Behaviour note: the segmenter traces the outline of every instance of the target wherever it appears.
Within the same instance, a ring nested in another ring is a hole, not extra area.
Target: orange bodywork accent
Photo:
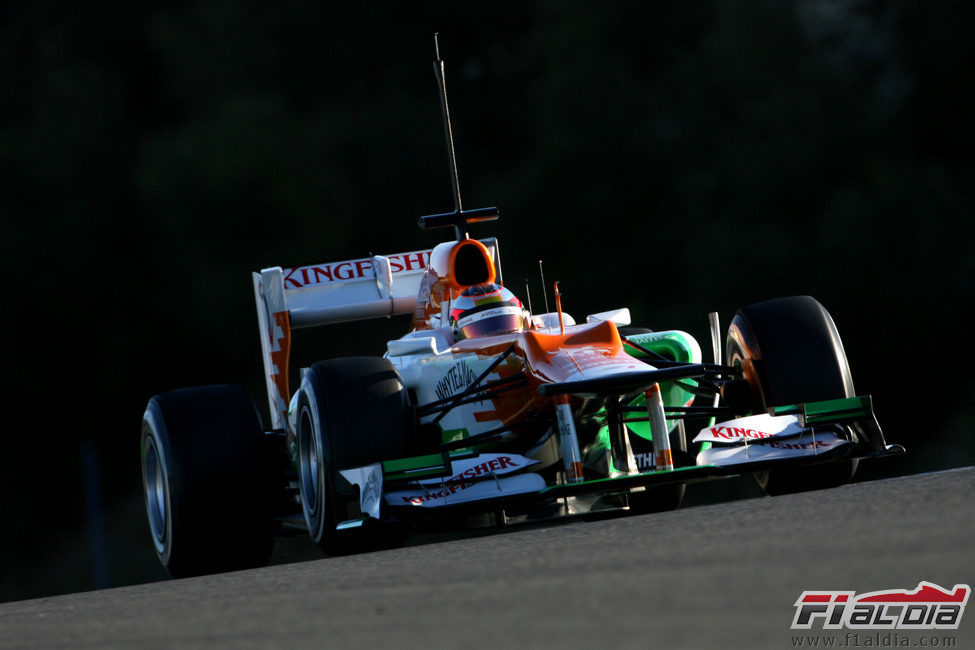
[[[624,350],[616,325],[609,321],[571,329],[565,334],[552,334],[537,332],[526,332],[520,335],[519,343],[530,370],[530,374],[536,377],[539,383],[567,381],[575,371],[581,371],[585,368],[619,363],[632,363],[633,359]]]
[[[529,382],[524,388],[505,391],[489,399],[494,408],[474,412],[474,419],[479,422],[500,421],[506,424],[521,422],[530,412],[543,413],[554,411],[557,402],[572,403],[579,399],[569,395],[561,395],[555,399],[539,395],[537,389],[543,383],[562,382],[587,370],[609,365],[625,364],[632,365],[636,361],[625,353],[616,325],[610,322],[569,327],[564,334],[529,331],[457,341],[450,349],[453,354],[476,354],[483,359],[502,355],[514,341],[516,350],[486,380],[504,379],[524,371]]]
[[[493,410],[474,411],[473,416],[477,422],[501,421],[507,425],[523,421],[530,412],[545,412],[555,409],[552,400],[539,396],[536,390],[537,384],[530,381],[528,386],[503,392],[490,399]],[[497,357],[505,352],[513,342],[523,335],[518,333],[508,333],[496,336],[462,340],[455,343],[451,348],[452,354],[468,354],[473,353],[483,358]],[[507,378],[522,372],[525,368],[521,355],[516,352],[499,365],[485,381],[490,381]]]
[[[287,310],[273,314],[275,326],[281,329],[283,333],[281,339],[273,340],[274,331],[272,327],[272,347],[276,342],[278,350],[270,352],[271,359],[277,370],[271,377],[286,405],[290,400],[289,375],[289,367],[291,336],[290,314]]]
[[[448,260],[447,276],[443,279],[452,291],[459,293],[466,289],[471,285],[460,283],[457,279],[455,274],[457,257],[462,250],[474,246],[480,254],[482,261],[487,266],[487,279],[483,283],[493,283],[496,278],[496,271],[492,257],[486,246],[482,242],[473,239],[469,239],[458,242],[451,250]]]
[[[581,480],[583,477],[583,464],[580,462],[574,462],[571,467],[570,477],[569,475],[570,480],[577,479]]]

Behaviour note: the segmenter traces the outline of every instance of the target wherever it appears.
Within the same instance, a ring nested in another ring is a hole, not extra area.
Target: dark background
[[[888,440],[909,446],[910,457],[862,465],[862,479],[964,465],[974,462],[970,342],[975,253],[973,8],[970,2],[732,1],[673,3],[459,2],[279,3],[202,0],[178,3],[4,3],[0,9],[0,268],[3,281],[3,432],[0,442],[0,601],[160,579],[141,505],[137,428],[147,398],[169,388],[210,382],[242,382],[266,411],[250,272],[271,265],[294,265],[429,248],[443,233],[418,231],[415,218],[453,207],[432,62],[434,31],[441,32],[465,207],[500,206],[503,220],[473,233],[500,238],[505,282],[523,297],[526,277],[538,304],[537,259],[545,259],[546,278],[561,281],[565,309],[576,316],[628,305],[638,325],[689,330],[709,350],[706,312],[719,311],[725,324],[738,306],[781,295],[813,294],[831,311],[843,336],[859,393],[872,393]],[[299,333],[299,357],[382,353],[385,340],[405,332],[406,321],[394,319]]]

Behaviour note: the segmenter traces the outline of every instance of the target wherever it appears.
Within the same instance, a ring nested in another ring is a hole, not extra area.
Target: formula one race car
[[[886,444],[868,396],[856,396],[842,343],[829,313],[812,297],[781,298],[741,308],[733,317],[722,348],[717,316],[711,315],[712,361],[704,362],[699,344],[685,331],[633,329],[628,308],[593,313],[579,323],[561,309],[556,285],[556,310],[532,315],[502,282],[498,241],[469,238],[468,224],[497,219],[496,208],[462,211],[450,137],[442,63],[437,64],[455,191],[455,211],[421,218],[421,228],[454,227],[455,238],[428,250],[292,268],[270,267],[253,276],[272,427],[266,431],[250,398],[239,387],[222,385],[175,390],[152,397],[143,418],[141,450],[148,519],[158,558],[174,577],[267,564],[274,537],[303,529],[326,553],[342,553],[405,542],[405,534],[428,521],[500,524],[614,510],[642,513],[679,507],[687,483],[753,472],[769,495],[834,486],[850,480],[859,458],[903,453],[903,447]],[[383,356],[329,359],[301,369],[294,390],[289,365],[292,329],[399,314],[412,317],[406,335],[387,342]],[[701,423],[690,441],[686,423]]]

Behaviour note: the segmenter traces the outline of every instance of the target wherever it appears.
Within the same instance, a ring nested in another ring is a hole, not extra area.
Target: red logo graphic
[[[791,629],[808,629],[818,622],[825,629],[849,628],[854,629],[958,629],[971,589],[967,584],[957,584],[950,590],[922,580],[914,590],[891,590],[870,592],[858,595],[852,591],[803,591],[795,603],[796,612]]]
[[[326,264],[284,269],[284,282],[286,290],[300,289],[308,286],[375,277],[374,263],[370,257],[331,264]],[[425,269],[429,263],[429,250],[388,256],[388,260],[391,274]]]
[[[710,429],[712,434],[715,438],[719,438],[733,440],[744,438],[762,439],[772,437],[774,434],[769,433],[752,429],[739,428],[726,426],[715,426]]]

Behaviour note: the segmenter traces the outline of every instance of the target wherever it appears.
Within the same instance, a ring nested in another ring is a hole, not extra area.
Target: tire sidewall
[[[310,537],[317,544],[321,544],[327,533],[327,525],[334,518],[328,496],[329,467],[331,460],[325,426],[322,418],[323,398],[312,377],[313,373],[309,372],[302,384],[299,405],[297,440],[298,450],[299,489],[303,514]],[[313,505],[308,502],[313,498]]]
[[[164,567],[176,578],[267,565],[273,543],[272,539],[274,492],[278,485],[266,453],[268,448],[259,416],[252,401],[240,386],[214,385],[179,389],[153,396],[143,416],[140,444],[144,495],[150,534],[155,551]]]
[[[165,422],[156,399],[150,401],[143,417],[141,446],[142,458],[142,474],[144,494],[151,535],[155,551],[161,563],[165,566],[169,566],[172,556],[173,526],[174,522],[173,511],[176,506],[172,487],[173,475],[177,470],[171,464],[170,440],[165,426]],[[162,478],[162,494],[151,496],[150,490],[156,490],[155,486],[150,487],[147,474],[146,459],[150,446],[155,453],[158,470]],[[154,505],[162,508],[158,515],[154,511]],[[161,503],[150,503],[151,498],[159,499]],[[154,521],[161,517],[162,531],[158,530],[160,522]]]
[[[855,396],[855,390],[846,354],[833,319],[822,305],[808,295],[773,300],[743,308],[736,313],[729,327],[726,348],[728,365],[738,367],[748,386],[750,413],[763,413],[770,407]],[[850,481],[857,468],[857,461],[853,459],[786,470],[768,470],[754,473],[755,480],[770,495],[833,487]]]
[[[845,351],[834,322],[825,308],[811,297],[801,296],[769,301],[743,308],[736,313],[729,327],[726,346],[727,365],[739,367],[749,387],[752,412],[765,412],[769,407],[854,396],[855,390]],[[784,339],[794,332],[810,335],[809,345],[797,345]],[[801,348],[803,363],[782,362],[781,356],[792,357]],[[796,382],[802,376],[814,377],[812,382]],[[783,317],[781,323],[776,322],[777,311]]]
[[[344,554],[366,544],[373,535],[355,531],[337,531],[336,526],[348,516],[354,516],[358,501],[338,471],[410,455],[409,399],[407,390],[397,369],[387,359],[376,357],[342,357],[317,363],[304,372],[297,400],[297,428],[296,435],[300,501],[309,536],[327,555]]]
[[[738,368],[748,386],[749,408],[752,413],[760,413],[767,409],[767,401],[764,389],[766,383],[760,375],[755,360],[760,358],[760,352],[749,344],[751,337],[751,331],[741,314],[737,313],[729,327],[725,357],[727,365]]]

